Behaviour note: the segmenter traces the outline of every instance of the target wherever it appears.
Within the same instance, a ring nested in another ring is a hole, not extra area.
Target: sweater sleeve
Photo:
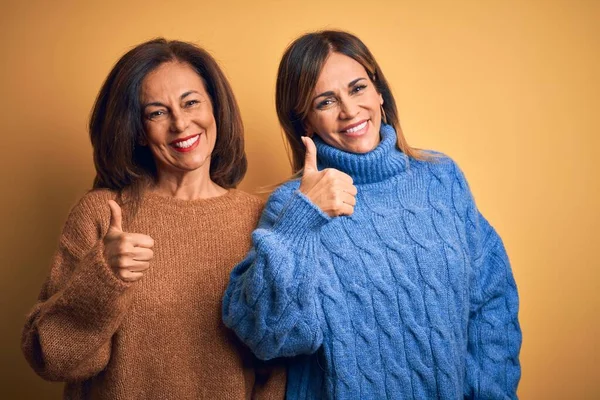
[[[109,210],[106,201],[101,201],[93,192],[85,197],[73,208],[63,229],[59,242],[59,246],[54,256],[49,275],[41,291],[38,301],[28,316],[22,334],[22,350],[31,367],[43,378],[54,381],[78,381],[87,379],[104,369],[109,360],[111,352],[111,339],[121,322],[129,303],[127,293],[130,285],[118,279],[104,261],[102,239],[108,226]],[[106,208],[102,216],[94,216]]]
[[[519,355],[522,337],[518,317],[519,303],[517,289],[507,254],[501,239],[494,229],[477,209],[469,191],[469,202],[467,220],[467,238],[472,264],[467,347],[467,366],[465,388],[465,399],[516,399],[517,386],[520,379],[520,368]],[[464,186],[468,188],[465,181]]]
[[[297,190],[297,181],[282,186],[270,197],[257,228],[252,235],[253,246],[244,260],[233,269],[223,302],[223,321],[262,361],[280,357],[314,353],[322,344],[322,329],[319,317],[319,299],[317,295],[318,257],[320,243],[319,230],[331,219]]]

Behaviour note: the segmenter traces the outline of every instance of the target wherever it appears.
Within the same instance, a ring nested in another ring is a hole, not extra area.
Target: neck
[[[221,196],[227,192],[227,190],[213,182],[210,178],[208,171],[197,170],[188,172],[174,174],[163,171],[159,171],[157,180],[149,189],[156,194],[166,197],[171,197],[182,200],[192,200],[203,199]]]

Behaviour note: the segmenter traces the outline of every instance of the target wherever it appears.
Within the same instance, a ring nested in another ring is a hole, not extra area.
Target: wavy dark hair
[[[409,146],[403,134],[400,124],[395,100],[385,77],[374,57],[364,43],[356,36],[345,31],[325,30],[306,34],[293,41],[286,50],[279,65],[276,86],[276,108],[279,121],[283,129],[287,144],[293,173],[298,174],[304,166],[305,148],[300,138],[305,135],[305,122],[311,107],[311,97],[322,69],[330,53],[335,52],[345,55],[355,60],[363,66],[376,89],[384,99],[382,120],[393,126],[397,134],[397,144],[399,149],[410,157],[420,159],[428,158],[420,151]]]
[[[153,157],[148,147],[140,145],[145,137],[143,125],[140,91],[144,78],[163,63],[175,61],[189,64],[200,76],[212,101],[217,130],[216,142],[210,160],[210,178],[217,184],[225,188],[235,187],[244,176],[247,169],[247,161],[244,149],[244,132],[240,111],[232,90],[228,81],[215,60],[208,52],[191,43],[157,38],[138,45],[122,56],[111,70],[98,95],[90,117],[89,131],[92,144],[96,175],[92,188],[106,188],[121,192],[125,189],[133,189],[134,198],[139,200],[143,183],[153,180],[157,177],[157,168]]]

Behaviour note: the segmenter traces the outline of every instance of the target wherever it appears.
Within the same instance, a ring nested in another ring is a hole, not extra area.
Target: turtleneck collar
[[[355,184],[364,184],[381,182],[390,178],[402,172],[407,169],[409,160],[407,156],[396,147],[397,140],[396,133],[392,126],[388,125],[382,124],[380,129],[381,141],[375,149],[366,153],[350,153],[331,146],[327,144],[317,136],[312,136],[317,149],[317,157],[319,169],[330,168],[335,168],[349,175],[353,178]]]

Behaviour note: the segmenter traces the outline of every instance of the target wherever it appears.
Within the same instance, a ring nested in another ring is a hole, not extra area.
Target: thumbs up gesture
[[[330,168],[319,171],[317,167],[317,152],[316,147],[311,138],[304,136],[302,140],[306,148],[304,171],[299,190],[324,212],[331,217],[335,217],[343,215],[352,215],[356,201],[355,197],[358,192],[350,176],[336,169]]]
[[[144,272],[149,268],[149,262],[153,257],[152,247],[154,246],[154,241],[150,236],[142,234],[123,232],[122,225],[122,214],[120,206],[114,200],[109,200],[108,204],[110,208],[111,214],[110,224],[107,232],[103,240],[104,244],[104,256],[106,261],[117,277],[126,282],[133,282],[138,280],[142,277]]]

